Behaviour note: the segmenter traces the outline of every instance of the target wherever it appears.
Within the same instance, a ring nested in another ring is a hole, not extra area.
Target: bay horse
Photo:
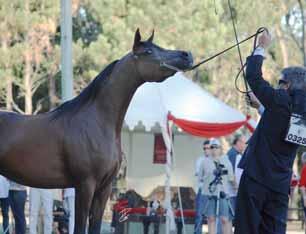
[[[0,112],[0,174],[19,183],[32,187],[47,188],[61,188],[74,187],[76,191],[75,208],[75,234],[84,234],[86,230],[86,222],[89,217],[89,234],[96,234],[100,233],[102,218],[106,203],[111,191],[111,183],[117,172],[122,161],[121,142],[121,130],[125,114],[133,95],[138,87],[146,82],[161,82],[175,74],[176,70],[185,70],[191,67],[193,62],[192,55],[188,52],[176,50],[166,50],[153,43],[154,31],[147,41],[142,41],[138,28],[135,33],[132,51],[117,61],[111,63],[75,98],[62,104],[53,111],[32,116],[27,116],[9,112]]]

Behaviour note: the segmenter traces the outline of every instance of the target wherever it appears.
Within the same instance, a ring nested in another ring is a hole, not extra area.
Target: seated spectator
[[[152,222],[154,223],[154,234],[159,234],[159,228],[161,219],[160,215],[161,211],[161,207],[160,202],[157,198],[156,195],[153,195],[152,199],[149,203],[148,201],[147,214],[148,215],[143,218],[143,220],[144,234],[148,234],[149,232],[149,227]]]
[[[63,202],[61,201],[55,200],[54,203],[53,207],[54,223],[57,223],[56,232],[56,234],[68,234],[69,216],[68,212],[66,210],[63,205]]]
[[[171,201],[172,207],[174,209],[180,211],[181,209],[182,208],[183,212],[187,210],[194,210],[194,199],[191,198],[190,189],[185,187],[180,187],[181,201],[182,206],[181,208],[180,206],[179,197],[177,192],[175,193]],[[177,234],[182,234],[183,224],[182,218],[181,216],[181,212],[179,212],[180,216],[177,216],[176,219]],[[201,227],[201,232],[198,233],[200,233],[202,232],[202,228]],[[203,221],[201,218],[201,222]]]
[[[69,234],[73,234],[74,230],[75,212],[75,189],[73,188],[67,188],[65,189],[64,190],[64,195],[63,193],[64,201],[64,205],[65,209],[68,213],[69,217]]]

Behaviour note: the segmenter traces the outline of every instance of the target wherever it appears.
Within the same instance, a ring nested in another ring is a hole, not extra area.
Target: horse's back
[[[0,111],[0,140],[1,138],[0,145],[0,156],[2,151],[3,153],[4,148],[7,148],[7,144],[14,138],[20,129],[21,124],[28,118],[25,116],[17,113],[4,111]]]
[[[13,112],[0,111],[0,132],[4,130],[5,128],[21,119],[21,115]]]

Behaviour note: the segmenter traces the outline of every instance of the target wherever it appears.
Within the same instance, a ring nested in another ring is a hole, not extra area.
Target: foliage
[[[144,38],[148,37],[154,28],[156,33],[155,42],[163,47],[186,49],[192,52],[197,62],[235,43],[234,35],[229,8],[227,0],[195,0],[191,1],[183,0],[175,0],[171,1],[159,0],[149,2],[145,0],[73,0],[73,44],[74,86],[77,93],[81,91],[100,70],[110,62],[121,57],[131,49],[134,32],[139,27]],[[4,1],[0,0],[0,26],[1,30],[0,41],[0,80],[0,105],[4,106],[8,95],[5,82],[8,77],[12,78],[14,107],[21,111],[25,110],[25,97],[30,94],[34,112],[38,104],[42,104],[42,111],[48,110],[48,93],[49,86],[48,79],[55,78],[57,96],[59,96],[60,80],[59,66],[60,60],[60,1],[30,0],[23,1],[19,0]],[[231,0],[232,10],[240,41],[252,34],[261,26],[267,26],[276,39],[269,51],[264,70],[265,77],[274,85],[286,58],[294,65],[303,64],[303,56],[300,48],[295,40],[301,40],[301,23],[298,0],[269,0],[265,1],[253,0]],[[244,97],[234,89],[234,78],[241,65],[236,48],[229,52],[209,62],[193,72],[186,74],[192,79],[232,106],[244,110]],[[252,40],[241,45],[241,51],[244,59],[248,56],[252,48]],[[31,92],[26,92],[25,79],[27,71],[31,76]],[[26,69],[25,53],[29,53],[31,67],[30,71]],[[29,10],[24,6],[29,3]],[[290,18],[290,24],[285,20]],[[240,86],[244,87],[240,80]]]

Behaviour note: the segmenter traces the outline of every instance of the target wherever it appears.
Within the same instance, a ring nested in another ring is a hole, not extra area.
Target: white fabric
[[[227,156],[227,155],[215,159],[211,157],[204,158],[202,162],[201,170],[203,174],[203,181],[202,192],[204,195],[208,195],[213,196],[211,195],[217,196],[217,191],[219,190],[211,191],[209,189],[209,185],[215,178],[214,172],[216,168],[214,161],[215,163],[215,161],[220,163],[224,165],[224,169],[228,171],[228,175],[222,175],[222,184],[220,187],[220,191],[221,191],[225,192],[228,196],[229,192],[229,184],[234,182],[234,178],[233,169],[231,164]]]
[[[68,211],[69,215],[69,234],[73,234],[74,230],[75,214],[75,197],[73,196],[67,196],[64,200],[64,208]]]
[[[75,197],[75,189],[73,188],[68,188],[64,189],[64,196],[63,194],[64,198],[71,197]]]
[[[0,176],[0,198],[7,198],[9,193],[10,184],[8,180],[8,179],[1,175]]]
[[[37,234],[37,226],[38,216],[40,208],[40,204],[42,203],[44,215],[44,234],[50,234],[52,233],[53,213],[53,195],[52,190],[46,189],[30,188],[30,212],[29,233],[32,234]]]
[[[138,193],[145,197],[149,196],[156,187],[165,185],[165,164],[153,164],[154,134],[139,131],[135,132],[130,132],[124,131],[122,134],[122,146],[127,158],[127,183],[128,189],[134,189]],[[176,134],[173,141],[175,154],[174,159],[171,178],[171,186],[178,186],[191,187],[195,189],[196,185],[195,170],[194,166],[198,156],[203,153],[203,139],[184,134]]]
[[[265,55],[265,49],[262,47],[257,47],[254,52],[253,55],[259,55],[264,57]]]
[[[258,109],[258,113],[261,115],[264,113],[265,109],[263,105],[261,103]]]
[[[189,79],[182,73],[177,73],[173,76],[161,83],[146,83],[139,87],[133,97],[126,114],[125,119],[125,126],[132,130],[139,124],[141,123],[145,128],[148,131],[157,124],[162,124],[169,110],[175,117],[195,121],[214,123],[228,123],[240,121],[244,121],[246,117],[238,111],[225,104],[198,85]]]
[[[237,154],[235,169],[235,179],[237,186],[238,187],[240,183],[240,181],[243,171],[244,170],[238,167],[240,161],[242,157],[240,154],[238,156]]]
[[[154,188],[164,185],[165,172],[163,164],[152,164],[152,158],[154,146],[154,134],[145,132],[151,130],[155,132],[160,132],[160,128],[165,122],[168,110],[176,117],[195,121],[217,123],[229,123],[239,121],[243,121],[247,118],[238,111],[228,106],[206,91],[201,87],[189,79],[182,73],[177,73],[162,83],[146,83],[137,89],[136,93],[133,97],[126,114],[122,134],[122,141],[123,149],[127,157],[127,184],[128,188],[134,189],[143,196],[148,196]],[[186,186],[195,188],[194,167],[196,157],[202,153],[202,140],[188,135],[183,135],[176,132],[173,143],[176,154],[174,165],[172,169],[171,186]],[[249,119],[249,123],[255,128],[255,122]],[[138,131],[128,131],[136,129]]]

